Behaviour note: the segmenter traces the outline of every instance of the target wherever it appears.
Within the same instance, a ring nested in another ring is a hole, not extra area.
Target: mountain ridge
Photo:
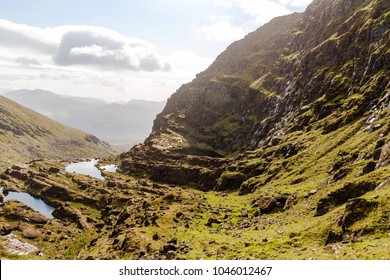
[[[5,93],[3,96],[7,97],[16,102],[45,115],[61,123],[90,133],[111,144],[118,145],[133,145],[141,142],[147,137],[151,130],[153,120],[156,114],[162,110],[165,102],[142,101],[140,100],[130,101],[123,104],[115,103],[109,103],[99,99],[68,96],[61,95],[48,91],[36,89],[37,90],[20,90]]]
[[[101,141],[94,136],[64,125],[55,122],[50,119],[20,105],[0,95],[0,134],[2,146],[0,147],[1,161],[0,167],[3,169],[13,163],[36,159],[37,158],[47,158],[69,160],[80,158],[98,156],[98,157],[105,156],[115,153],[108,144]]]

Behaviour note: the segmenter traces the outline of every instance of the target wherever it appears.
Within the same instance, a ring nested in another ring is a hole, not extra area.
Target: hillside
[[[153,121],[158,113],[164,108],[165,102],[158,102],[142,100],[133,100],[124,104],[114,103],[108,103],[102,100],[90,98],[82,98],[60,95],[49,91],[39,90],[26,90],[25,89],[5,93],[4,96],[24,106],[40,113],[52,119],[61,123],[81,130],[89,133],[113,145],[124,145],[131,146],[142,142],[151,132]]]
[[[0,210],[0,220],[5,223],[8,231],[38,247],[43,255],[13,256],[6,247],[0,250],[0,254],[9,258],[70,259],[389,259],[390,227],[390,2],[385,0],[316,0],[303,12],[276,18],[228,47],[211,66],[172,95],[163,111],[156,117],[152,132],[145,142],[118,156],[104,158],[103,163],[117,163],[120,170],[116,173],[103,172],[107,180],[100,181],[81,175],[66,173],[64,164],[56,161],[35,162],[19,170],[9,168],[0,177],[5,188],[29,192],[56,207],[55,214],[58,219],[39,226],[25,219],[34,213],[15,203],[6,203]],[[26,228],[38,233],[27,241]],[[53,167],[60,171],[54,173],[49,170]]]
[[[106,156],[112,154],[113,152],[109,145],[101,141],[93,136],[72,128],[57,123],[4,97],[0,97],[0,167],[1,169],[16,162],[21,162],[38,158],[42,158],[72,160],[72,159],[99,156]]]

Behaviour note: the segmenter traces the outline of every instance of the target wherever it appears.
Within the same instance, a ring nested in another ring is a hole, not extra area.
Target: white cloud
[[[8,56],[9,59],[26,64],[26,60],[21,61],[19,57],[31,56],[33,54],[41,57],[46,55],[46,60],[52,59],[55,64],[63,66],[80,65],[96,67],[100,69],[115,70],[122,69],[126,70],[154,72],[155,71],[169,71],[171,68],[169,63],[161,61],[157,54],[153,53],[153,46],[149,43],[139,39],[126,37],[109,29],[91,26],[61,26],[53,28],[41,28],[15,23],[0,19],[0,49],[3,56]],[[30,60],[29,64],[39,65]]]
[[[241,27],[232,26],[227,20],[223,19],[206,26],[204,26],[199,28],[195,28],[195,30],[200,36],[200,38],[204,38],[210,41],[221,42],[231,42],[240,39],[244,37],[246,33]]]
[[[55,52],[56,46],[56,42],[50,39],[47,30],[25,25],[13,23],[9,21],[0,19],[0,49],[10,49],[16,52],[25,52],[29,53],[33,52],[36,53],[51,54]]]
[[[152,46],[148,43],[139,39],[128,38],[107,29],[99,28],[78,27],[78,29],[69,30],[64,34],[53,58],[54,62],[59,65],[85,65],[96,66],[105,69],[119,69],[151,71],[170,71],[170,64],[161,62],[157,55],[153,53]]]
[[[29,57],[17,57],[15,60],[15,62],[19,63],[21,66],[26,67],[32,66],[36,66],[40,65],[40,63],[37,59]]]

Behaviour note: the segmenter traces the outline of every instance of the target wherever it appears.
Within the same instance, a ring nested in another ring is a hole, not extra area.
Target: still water
[[[54,218],[51,213],[53,212],[55,208],[45,203],[42,199],[38,198],[36,198],[27,193],[19,192],[10,192],[5,196],[4,197],[4,201],[12,200],[16,200],[21,202],[28,206],[37,211],[48,218]],[[3,192],[3,188],[0,188],[0,192]]]
[[[105,171],[115,173],[117,169],[117,166],[113,164],[108,165],[102,166],[100,167]]]
[[[67,166],[65,170],[68,172],[79,173],[79,174],[88,175],[92,177],[96,178],[100,180],[104,180],[104,178],[102,175],[100,170],[94,165],[98,163],[98,159],[90,159],[92,160],[82,162],[72,163]]]

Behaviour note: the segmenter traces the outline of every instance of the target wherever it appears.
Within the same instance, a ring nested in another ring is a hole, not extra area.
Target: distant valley
[[[106,143],[100,140],[94,136],[81,131],[58,123],[48,118],[18,104],[0,95],[0,170],[15,163],[28,161],[39,158],[70,160],[87,157],[107,156],[114,153],[111,147]]]
[[[56,94],[52,92],[38,89],[32,90],[24,89],[5,93],[2,95],[22,105],[63,124],[82,130],[95,136],[113,145],[119,145],[128,147],[141,142],[149,135],[152,129],[153,121],[158,113],[162,111],[165,105],[165,101],[160,102],[141,100],[132,100],[124,104],[114,103],[108,103],[100,99],[75,97]]]

